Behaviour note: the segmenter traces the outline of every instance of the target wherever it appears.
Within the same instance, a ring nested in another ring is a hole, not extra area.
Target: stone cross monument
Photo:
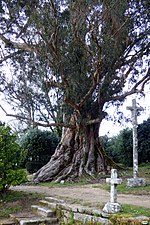
[[[131,110],[132,118],[133,134],[133,178],[137,178],[138,176],[138,146],[137,131],[137,115],[138,111],[141,111],[142,109],[141,107],[137,107],[136,105],[136,101],[134,98],[132,101],[132,106],[126,108],[130,110]]]
[[[128,179],[127,185],[128,187],[145,186],[145,180],[144,182],[143,178],[138,178],[138,146],[137,129],[137,125],[138,127],[137,121],[137,117],[138,111],[142,111],[144,109],[141,107],[137,107],[136,102],[136,101],[134,98],[132,101],[132,106],[126,108],[129,110],[131,110],[132,121],[133,131],[133,179]]]
[[[117,171],[116,169],[112,169],[111,172],[111,178],[106,178],[106,183],[110,184],[111,185],[110,196],[110,202],[107,202],[104,207],[103,210],[104,213],[108,213],[108,214],[112,213],[116,213],[120,211],[121,209],[121,207],[119,203],[117,203],[117,185],[122,183],[122,179],[119,179],[117,176]]]

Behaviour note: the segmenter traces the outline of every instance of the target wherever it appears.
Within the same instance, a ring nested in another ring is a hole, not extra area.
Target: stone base
[[[147,185],[146,180],[143,178],[130,178],[128,179],[127,180],[127,187],[131,188],[134,187],[142,187]]]
[[[103,210],[104,213],[108,214],[117,213],[121,211],[121,209],[122,209],[120,204],[119,203],[115,203],[107,202],[104,207]]]

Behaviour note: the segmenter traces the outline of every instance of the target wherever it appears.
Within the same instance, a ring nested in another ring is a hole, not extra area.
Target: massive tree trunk
[[[34,182],[54,181],[59,182],[62,180],[73,180],[76,178],[86,174],[90,175],[94,175],[103,172],[107,173],[110,168],[110,159],[108,159],[99,141],[98,135],[100,123],[93,124],[84,126],[79,124],[74,127],[76,128],[67,128],[67,129],[56,150],[50,161],[38,171],[34,176]]]

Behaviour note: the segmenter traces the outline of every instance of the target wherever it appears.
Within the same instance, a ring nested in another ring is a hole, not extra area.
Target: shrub
[[[36,172],[39,168],[46,164],[54,153],[59,141],[59,139],[56,134],[48,131],[43,131],[36,128],[30,130],[21,138],[20,143],[22,148],[27,149],[28,152],[26,158],[26,169],[27,169],[29,173]],[[28,163],[28,162],[32,162],[33,163]]]
[[[30,173],[34,173],[38,170],[43,166],[40,162],[27,162],[25,166],[28,172]]]
[[[24,158],[25,156],[23,151],[21,151],[21,149],[19,145],[16,141],[16,136],[11,132],[11,128],[7,126],[0,126],[0,192],[4,192],[10,185],[16,185],[26,181],[26,175],[24,171],[20,169],[20,164]]]

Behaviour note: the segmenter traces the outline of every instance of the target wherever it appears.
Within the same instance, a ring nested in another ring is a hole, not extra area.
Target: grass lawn
[[[122,184],[117,186],[117,192],[120,193],[125,194],[129,194],[146,195],[150,195],[150,163],[146,164],[148,165],[139,166],[139,177],[144,178],[145,178],[147,182],[147,186],[143,187],[129,188],[126,187],[127,179],[133,177],[133,173],[132,168],[129,168],[124,171],[120,171],[118,177],[123,179],[123,183]],[[110,190],[110,185],[104,184],[103,183],[100,187],[106,190]]]
[[[124,214],[124,215],[129,217],[130,215],[130,217],[134,216],[135,217],[143,215],[149,217],[150,217],[150,209],[142,207],[132,206],[127,204],[123,204],[122,207],[122,212],[118,213],[118,216],[120,213],[120,215]]]

